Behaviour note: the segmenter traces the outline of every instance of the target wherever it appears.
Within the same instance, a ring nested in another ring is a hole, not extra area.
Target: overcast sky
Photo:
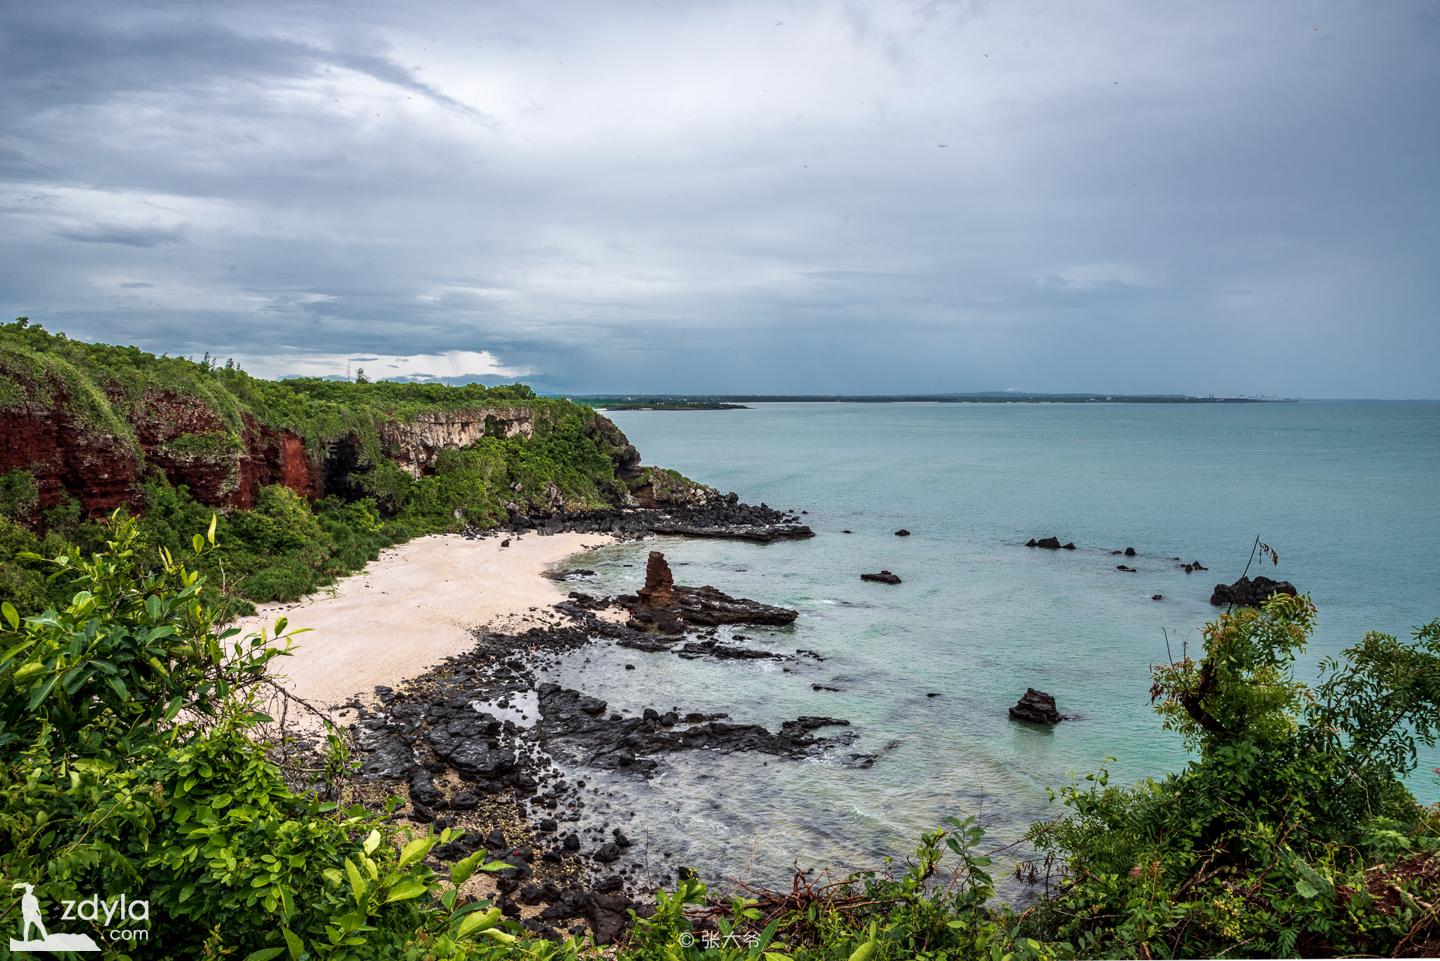
[[[867,392],[1020,389],[1389,397],[1440,396],[1440,6],[1430,2],[739,3],[195,2],[5,0],[0,14],[0,309],[82,337],[136,344],[158,352],[234,356],[255,374],[399,374],[529,381],[544,390]]]

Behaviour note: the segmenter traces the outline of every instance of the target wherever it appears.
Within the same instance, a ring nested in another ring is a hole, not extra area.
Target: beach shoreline
[[[348,705],[372,695],[376,687],[394,687],[473,647],[476,628],[520,632],[566,596],[561,585],[543,575],[573,555],[614,542],[608,534],[565,532],[479,537],[451,534],[423,536],[386,550],[361,571],[341,578],[332,587],[297,601],[266,604],[234,623],[245,635],[272,628],[278,618],[285,617],[288,631],[302,630],[290,654],[271,663],[272,677],[290,694],[342,724],[350,720]]]

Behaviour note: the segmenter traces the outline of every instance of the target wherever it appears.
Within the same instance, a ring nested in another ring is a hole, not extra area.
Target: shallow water
[[[814,540],[767,545],[668,539],[606,548],[572,561],[599,573],[583,590],[608,593],[638,588],[649,549],[664,549],[680,581],[800,609],[794,628],[740,631],[750,643],[789,653],[805,647],[826,657],[789,664],[696,660],[597,646],[563,659],[557,678],[630,713],[646,707],[728,711],[736,720],[775,723],[804,713],[848,717],[860,737],[855,749],[880,753],[875,767],[857,771],[830,757],[799,763],[747,756],[676,756],[652,783],[594,777],[639,814],[627,831],[647,848],[657,876],[683,862],[713,877],[783,882],[795,860],[852,867],[908,852],[916,835],[949,815],[980,814],[996,843],[1012,841],[1028,822],[1051,811],[1046,791],[1107,763],[1122,782],[1175,769],[1185,758],[1177,739],[1161,731],[1148,699],[1150,664],[1197,645],[1213,585],[1239,576],[1257,534],[1280,551],[1281,565],[1264,573],[1292,581],[1319,604],[1320,627],[1299,673],[1312,678],[1317,662],[1375,629],[1404,635],[1440,611],[1440,403],[1306,403],[1228,406],[1098,405],[775,404],[742,411],[618,412],[612,415],[646,457],[755,502],[808,510]],[[1052,693],[1073,720],[1047,731],[1011,723],[1005,711],[1030,685]],[[1439,754],[1428,750],[1412,787],[1426,801],[1440,801]],[[1052,534],[1081,545],[1076,552],[1025,549],[1025,539]],[[885,567],[904,578],[899,586],[860,582],[858,574]],[[1211,571],[1185,575],[1174,558],[1203,561]],[[1128,545],[1140,552],[1133,560],[1109,553]],[[1139,573],[1116,572],[1122,560]]]

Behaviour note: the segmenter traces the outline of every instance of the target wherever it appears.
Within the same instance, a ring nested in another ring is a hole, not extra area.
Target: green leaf
[[[497,907],[493,907],[483,914],[477,913],[468,914],[461,919],[457,932],[459,938],[465,938],[493,927],[501,919],[501,910]]]
[[[2,614],[6,622],[10,625],[11,629],[19,629],[20,619],[17,610],[9,601],[0,603],[0,614]]]
[[[304,942],[287,927],[282,927],[282,933],[284,937],[293,961],[299,961],[300,958],[304,951]]]
[[[33,710],[48,696],[58,680],[59,675],[51,675],[48,679],[36,688],[29,698],[28,709]],[[16,677],[17,681],[21,672],[17,671]]]
[[[372,830],[367,836],[363,844],[363,850],[366,855],[372,855],[381,843],[381,836],[379,830]]]
[[[344,869],[354,896],[358,900],[362,900],[367,889],[367,885],[354,862],[347,858],[344,864]]]
[[[429,837],[420,837],[411,841],[404,846],[397,866],[402,869],[422,859],[434,845],[434,839]]]
[[[866,961],[873,954],[876,944],[874,941],[868,941],[853,952],[849,957],[849,961]]]
[[[270,961],[283,953],[286,949],[283,947],[272,947],[262,949],[252,952],[245,957],[244,961]]]
[[[201,535],[197,533],[192,537],[192,547],[195,553],[201,553],[205,547],[205,542]]]
[[[427,893],[428,887],[420,881],[415,879],[404,879],[392,887],[384,902],[388,903],[411,899]]]
[[[450,878],[452,883],[457,886],[464,884],[475,872],[479,866],[481,861],[488,852],[482,849],[453,864],[450,869]]]
[[[214,545],[218,518],[216,514],[212,512],[212,515],[207,533],[206,538],[210,544]]]
[[[1319,891],[1306,880],[1302,878],[1297,880],[1295,885],[1297,893],[1302,897],[1308,899],[1313,899],[1318,896]]]

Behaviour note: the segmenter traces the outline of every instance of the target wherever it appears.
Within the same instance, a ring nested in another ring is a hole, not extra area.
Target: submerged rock
[[[1297,595],[1297,590],[1289,581],[1276,581],[1262,575],[1255,578],[1243,577],[1230,585],[1217,584],[1212,594],[1210,603],[1217,606],[1229,604],[1257,607],[1261,606],[1276,594]]]
[[[877,573],[864,573],[860,575],[860,580],[889,584],[898,584],[902,582],[901,578],[888,570],[882,570]]]
[[[1041,548],[1053,550],[1065,549],[1068,550],[1075,550],[1077,546],[1072,542],[1067,542],[1062,544],[1058,538],[1054,536],[1049,536],[1038,539],[1033,538],[1028,541],[1025,546],[1033,548]]]
[[[1057,710],[1055,698],[1050,694],[1029,688],[1017,703],[1009,709],[1009,715],[1012,719],[1024,722],[1045,725],[1054,725],[1065,718]]]

